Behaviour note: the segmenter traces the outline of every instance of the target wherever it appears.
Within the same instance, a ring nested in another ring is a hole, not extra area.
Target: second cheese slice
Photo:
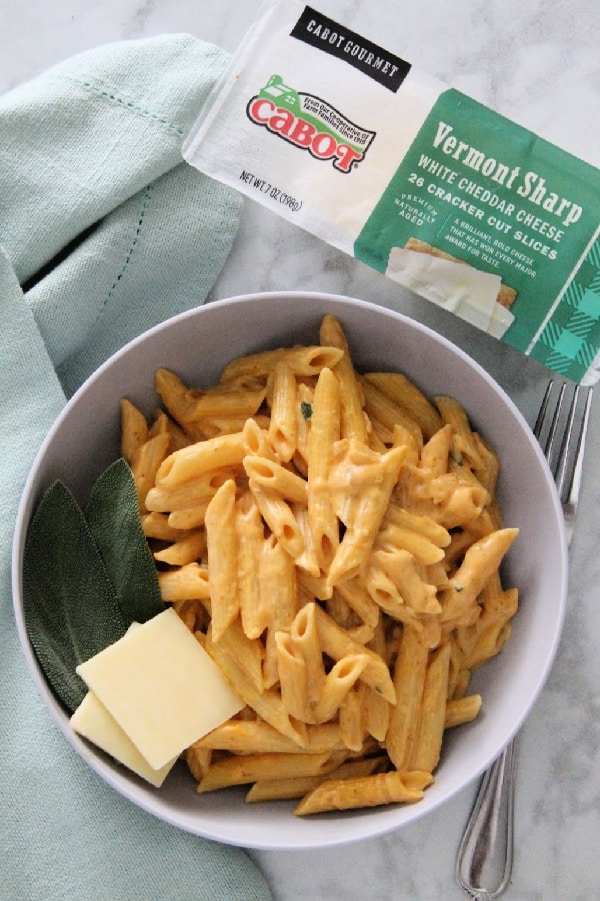
[[[217,666],[206,653],[172,608],[168,608],[92,658],[77,667],[77,672],[104,705],[152,768],[158,770],[200,738],[241,710],[244,704],[226,681]]]

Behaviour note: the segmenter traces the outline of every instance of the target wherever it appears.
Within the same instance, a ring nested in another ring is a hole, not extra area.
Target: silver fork
[[[466,894],[476,901],[489,901],[500,896],[507,887],[512,872],[515,768],[518,736],[516,736],[483,776],[458,852],[456,871],[457,881]],[[569,407],[565,402],[569,390],[566,382],[557,385],[551,379],[546,390],[533,431],[541,446],[553,474],[561,502],[566,526],[567,539],[570,545],[578,503],[583,457],[592,396],[590,388],[585,389],[578,386],[573,390]],[[560,433],[563,437],[558,447]]]

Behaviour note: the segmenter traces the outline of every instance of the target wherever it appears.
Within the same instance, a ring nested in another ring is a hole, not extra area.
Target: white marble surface
[[[600,166],[600,57],[597,44],[595,0],[452,0],[423,0],[412,5],[398,0],[322,0],[314,6],[594,165]],[[594,403],[579,522],[573,543],[570,599],[562,643],[551,676],[521,735],[516,804],[516,843],[513,879],[505,897],[519,901],[538,899],[590,901],[600,895],[600,658],[596,634],[600,632],[598,535],[600,531],[600,476],[595,449],[600,441],[600,397]],[[294,227],[247,202],[235,248],[213,290],[212,297],[279,288],[325,290],[375,300],[422,319],[466,348],[497,377],[531,420],[544,371],[446,315]],[[105,42],[185,30],[233,51],[260,6],[260,0],[65,0],[0,0],[0,93],[7,90],[67,56]],[[459,899],[464,896],[454,880],[455,857],[461,832],[476,791],[473,784],[440,811],[386,837],[328,851],[254,853],[278,901],[311,897],[318,901],[363,899]]]

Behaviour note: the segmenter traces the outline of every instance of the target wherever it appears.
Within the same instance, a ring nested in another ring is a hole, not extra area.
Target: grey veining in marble
[[[397,0],[321,0],[317,8],[594,165],[600,166],[600,61],[595,0],[425,0],[411,4]],[[579,520],[572,547],[570,600],[563,637],[551,675],[522,732],[518,766],[516,842],[513,880],[505,897],[513,901],[587,901],[600,897],[600,625],[600,473],[596,449],[600,444],[600,398],[594,400]],[[546,372],[523,358],[342,254],[248,201],[233,252],[211,293],[213,298],[264,290],[285,289],[321,290],[369,299],[412,315],[450,337],[489,369],[532,422]],[[279,901],[310,897],[318,901],[360,901],[367,897],[380,900],[457,901],[464,896],[454,881],[455,854],[476,787],[471,785],[436,813],[382,838],[322,852],[252,852]],[[259,8],[261,0],[55,0],[0,0],[0,92],[7,90],[63,58],[100,43],[184,30],[233,51]]]

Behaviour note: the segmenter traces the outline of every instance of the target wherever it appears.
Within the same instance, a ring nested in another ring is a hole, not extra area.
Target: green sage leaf
[[[156,569],[141,523],[135,483],[130,467],[124,459],[120,458],[108,467],[96,481],[84,511],[88,524],[99,549],[115,589],[126,622],[144,622],[166,609],[161,597]]]
[[[86,685],[74,671],[77,665],[93,656],[123,636],[127,628],[113,585],[83,514],[73,496],[62,482],[56,481],[45,492],[31,520],[25,542],[23,568],[23,599],[25,623],[33,649],[52,688],[69,711],[74,711],[86,694]]]

